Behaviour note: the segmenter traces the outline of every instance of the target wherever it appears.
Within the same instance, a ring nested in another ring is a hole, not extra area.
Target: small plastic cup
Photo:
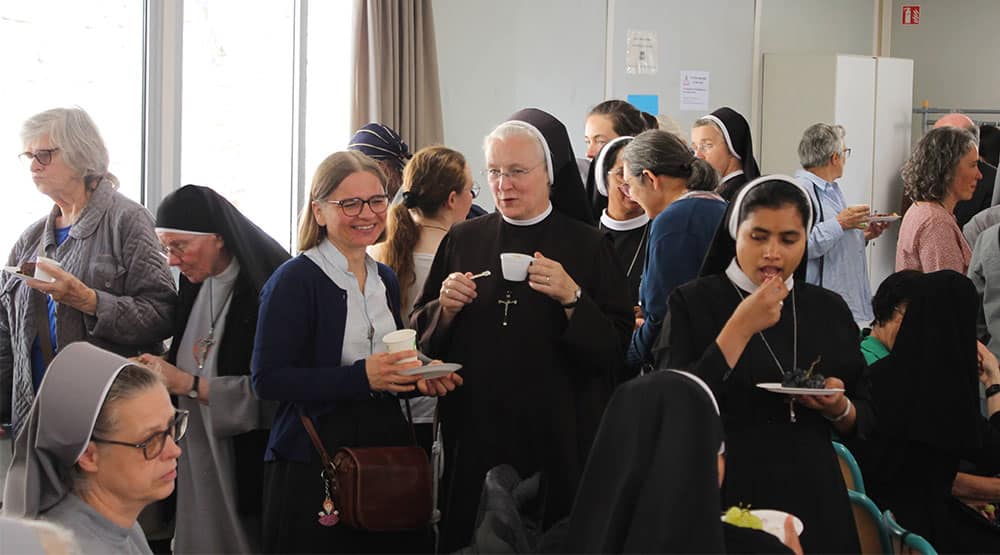
[[[391,353],[409,350],[416,350],[416,331],[411,329],[401,329],[385,335],[382,340],[387,347],[387,351]],[[419,359],[415,356],[401,360],[397,363],[403,363],[416,361]]]

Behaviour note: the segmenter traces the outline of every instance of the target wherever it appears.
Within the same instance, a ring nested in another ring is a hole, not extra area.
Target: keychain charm
[[[326,477],[325,473],[320,473],[324,483],[325,497],[322,506],[323,510],[318,512],[318,521],[320,525],[328,527],[336,525],[339,521],[339,511],[336,510],[330,494],[329,482]]]

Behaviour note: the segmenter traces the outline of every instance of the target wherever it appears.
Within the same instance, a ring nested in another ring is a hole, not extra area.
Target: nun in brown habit
[[[173,491],[180,448],[175,441],[183,436],[188,415],[175,409],[158,375],[119,356],[83,342],[66,345],[50,364],[24,427],[16,440],[13,459],[7,478],[3,507],[4,516],[44,519],[72,530],[83,553],[118,553],[145,554],[151,552],[136,516],[146,505],[166,497]]]

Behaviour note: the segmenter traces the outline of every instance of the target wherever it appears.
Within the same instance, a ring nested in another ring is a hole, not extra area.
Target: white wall
[[[1000,109],[1000,2],[993,0],[922,0],[918,2],[895,0],[893,4],[891,39],[891,52],[894,57],[910,58],[914,60],[914,107],[920,107],[925,99],[932,107]],[[901,9],[904,5],[920,4],[920,25],[902,25]],[[919,118],[914,117],[913,142],[920,139]],[[979,116],[984,119],[997,120],[1000,115]]]
[[[577,154],[583,155],[583,127],[586,114],[591,107],[604,99],[604,68],[606,0],[434,0],[433,5],[439,64],[446,145],[462,152],[468,159],[483,191],[476,203],[492,211],[492,198],[480,173],[484,166],[482,139],[491,129],[521,108],[536,107],[550,112],[566,125]]]
[[[687,0],[613,0],[611,16],[612,42],[609,50],[611,65],[611,97],[624,99],[628,94],[659,94],[660,113],[669,115],[677,120],[683,130],[688,131],[694,120],[720,106],[729,106],[749,117],[752,99],[754,20],[754,2],[750,0],[705,0],[694,2]],[[630,75],[625,72],[625,54],[628,29],[657,32],[658,38],[658,72],[654,75]],[[710,71],[709,106],[707,110],[679,111],[679,83],[681,70]]]
[[[873,41],[876,18],[874,0],[838,0],[834,2],[827,0],[757,0],[761,3],[760,16],[760,52],[765,53],[786,53],[809,54],[830,53],[868,55],[873,54]]]

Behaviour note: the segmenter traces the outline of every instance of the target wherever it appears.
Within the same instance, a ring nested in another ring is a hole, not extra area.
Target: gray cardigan
[[[145,208],[116,191],[112,184],[105,180],[98,185],[64,243],[56,247],[54,225],[60,209],[56,206],[49,215],[28,227],[11,251],[7,264],[13,266],[32,260],[41,252],[61,263],[62,267],[97,292],[97,315],[88,315],[60,303],[56,309],[56,336],[60,346],[83,340],[124,356],[134,356],[142,352],[162,352],[162,340],[171,335],[175,296],[175,286],[155,233],[152,216]],[[4,273],[0,278],[0,422],[12,422],[16,434],[33,401],[31,346],[39,331],[48,324],[36,322],[37,303],[45,303],[44,297],[28,287],[19,279]]]

